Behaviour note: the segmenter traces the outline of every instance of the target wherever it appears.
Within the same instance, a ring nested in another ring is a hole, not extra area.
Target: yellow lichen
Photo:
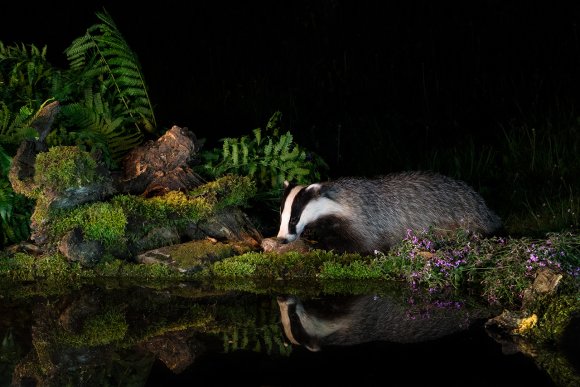
[[[536,314],[532,314],[531,316],[524,318],[521,319],[518,323],[518,327],[511,331],[515,334],[523,334],[533,328],[537,325],[538,318]]]

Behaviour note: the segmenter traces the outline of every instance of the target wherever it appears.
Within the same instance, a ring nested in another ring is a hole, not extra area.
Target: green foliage
[[[41,278],[53,281],[70,281],[75,278],[78,278],[79,274],[78,267],[69,265],[65,258],[59,254],[37,257],[22,253],[15,253],[14,255],[1,257],[0,262],[0,276],[9,278],[18,281],[33,281]]]
[[[373,279],[385,279],[384,274],[380,267],[368,263],[364,261],[354,261],[346,265],[335,262],[325,262],[323,266],[320,274],[322,278],[339,280],[344,279],[364,280]]]
[[[75,145],[101,156],[106,165],[114,168],[119,160],[130,150],[142,142],[144,133],[153,133],[156,127],[155,118],[140,65],[135,54],[124,39],[108,13],[96,13],[101,22],[87,29],[86,34],[73,42],[66,52],[71,68],[65,70],[57,69],[47,61],[47,46],[41,48],[27,44],[6,45],[0,41],[0,143],[3,147],[2,153],[12,157],[22,140],[37,137],[38,133],[31,125],[37,113],[45,103],[55,100],[60,101],[61,109],[53,124],[52,131],[46,139],[49,146]],[[1,239],[3,243],[20,241],[27,238],[31,204],[13,192],[4,172],[0,177],[0,210],[2,225]],[[53,177],[67,175],[64,170],[60,175],[55,173]]]
[[[265,134],[260,127],[253,130],[252,136],[243,136],[239,138],[228,138],[222,139],[222,148],[204,152],[200,155],[205,162],[199,172],[213,178],[229,174],[236,174],[249,177],[256,181],[258,194],[268,199],[278,199],[285,180],[301,184],[321,180],[321,170],[327,168],[323,160],[317,155],[304,149],[294,142],[290,130],[280,135],[280,126],[281,112],[276,112],[270,119],[266,127]]]
[[[46,57],[47,51],[46,45],[41,49],[32,44],[28,45],[23,44],[11,46],[7,46],[0,42],[0,99],[10,111],[16,112],[23,106],[33,107],[34,106],[38,107],[46,99],[45,90],[51,90],[53,79],[58,76],[58,71],[53,68],[48,62]]]
[[[118,245],[123,242],[125,234],[125,227],[127,224],[127,217],[121,208],[105,201],[83,205],[70,210],[59,210],[53,215],[51,229],[57,240],[70,230],[77,228],[81,228],[86,239],[101,241],[106,246]]]
[[[140,65],[135,54],[128,45],[109,14],[105,11],[95,13],[102,23],[96,24],[88,28],[85,35],[75,40],[66,51],[72,71],[78,71],[85,72],[87,68],[93,73],[101,76],[101,90],[114,90],[114,98],[115,102],[124,106],[124,110],[139,129],[139,132],[153,132],[156,127],[155,118]]]
[[[91,151],[100,151],[107,165],[114,166],[126,152],[142,142],[144,133],[153,133],[156,127],[155,118],[140,65],[136,56],[122,36],[109,14],[105,12],[97,12],[97,16],[101,22],[90,27],[83,36],[75,40],[66,51],[70,67],[66,70],[55,69],[46,59],[47,48],[39,49],[33,45],[6,46],[0,41],[0,131],[0,142],[17,144],[24,138],[29,138],[37,135],[29,125],[34,113],[47,101],[55,99],[61,103],[61,110],[53,125],[53,129],[47,140],[48,145],[79,145]]]
[[[34,181],[40,190],[61,192],[70,187],[81,187],[93,183],[97,179],[96,168],[96,162],[90,154],[75,146],[56,146],[49,148],[48,152],[39,153],[36,158]]]
[[[153,227],[172,225],[179,227],[206,219],[218,211],[231,206],[244,206],[250,198],[254,196],[255,190],[254,182],[247,177],[243,177],[232,175],[227,175],[205,184],[186,194],[179,191],[171,191],[164,195],[151,198],[147,198],[131,195],[117,195],[112,200],[113,204],[122,208],[129,218],[141,219],[143,224],[140,233],[145,234]]]
[[[246,206],[249,200],[256,195],[256,187],[255,183],[249,176],[229,175],[225,175],[198,187],[188,194],[193,197],[203,197],[211,203],[213,203],[216,210],[230,206]]]
[[[11,163],[11,159],[0,144],[0,246],[16,243],[27,238],[30,232],[28,225],[32,208],[32,203],[23,196],[15,193],[8,179],[8,173]]]
[[[246,277],[266,279],[277,279],[281,278],[288,279],[314,278],[319,276],[324,265],[326,265],[330,262],[339,265],[347,265],[358,259],[363,259],[359,254],[344,254],[340,255],[320,250],[317,250],[306,254],[294,252],[290,252],[282,254],[270,253],[260,253],[252,252],[229,258],[223,260],[215,263],[208,274],[216,277],[225,278],[241,278]]]
[[[580,273],[580,236],[569,233],[548,235],[546,239],[513,238],[493,238],[483,239],[475,235],[462,232],[452,236],[435,238],[430,232],[417,235],[409,234],[401,244],[386,254],[378,252],[374,255],[361,257],[355,254],[338,255],[331,252],[313,251],[305,254],[293,253],[249,253],[225,259],[216,263],[202,275],[217,278],[287,279],[318,278],[323,281],[348,280],[395,280],[409,283],[412,289],[425,288],[432,292],[443,292],[453,288],[474,291],[491,304],[514,306],[520,304],[524,289],[529,288],[538,270],[546,267],[565,274],[576,281]]]
[[[0,144],[8,145],[12,148],[16,148],[22,141],[29,138],[33,138],[38,135],[35,129],[30,126],[30,121],[34,116],[34,111],[28,106],[22,106],[17,112],[13,113],[8,106],[3,100],[0,100]]]
[[[170,191],[166,195],[150,198],[144,198],[139,196],[129,195],[117,195],[112,200],[113,205],[118,206],[123,209],[124,213],[129,217],[142,220],[143,226],[139,233],[144,235],[153,227],[172,225],[178,226],[186,223],[199,221],[208,217],[213,213],[213,205],[203,197],[189,197],[185,194],[179,191]]]
[[[141,131],[130,129],[129,124],[130,120],[119,106],[106,99],[106,95],[86,89],[80,102],[75,102],[62,106],[61,111],[63,124],[68,128],[66,132],[62,130],[56,131],[48,138],[52,145],[70,143],[83,145],[92,151],[99,150],[110,166],[113,161],[118,161],[131,149],[141,144],[143,137]]]

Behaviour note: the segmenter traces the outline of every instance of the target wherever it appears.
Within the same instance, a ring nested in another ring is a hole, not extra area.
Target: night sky
[[[395,169],[412,168],[410,153],[422,154],[443,147],[460,146],[468,141],[493,144],[503,127],[521,124],[535,125],[544,118],[574,113],[580,96],[580,43],[579,38],[580,2],[496,1],[437,2],[433,1],[212,1],[132,3],[93,0],[48,2],[32,6],[26,2],[11,2],[10,16],[4,13],[0,27],[0,39],[6,44],[23,42],[48,47],[50,62],[62,68],[69,67],[63,51],[90,26],[99,22],[94,13],[106,9],[140,60],[161,131],[176,125],[189,127],[198,137],[207,139],[206,146],[214,148],[221,137],[249,134],[253,128],[262,127],[276,110],[282,111],[285,128],[292,130],[298,143],[321,154],[331,167],[331,175],[386,173]],[[402,156],[385,155],[397,149]]]

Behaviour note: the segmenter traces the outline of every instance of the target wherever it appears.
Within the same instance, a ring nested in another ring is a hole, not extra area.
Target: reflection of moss
[[[146,326],[144,331],[131,331],[132,343],[144,341],[152,337],[160,336],[169,332],[181,331],[185,330],[192,329],[198,332],[209,333],[219,332],[219,328],[217,326],[215,313],[213,309],[207,308],[197,304],[193,304],[185,310],[181,312],[179,317],[175,320],[167,321],[162,316],[156,316],[160,319]]]
[[[69,345],[73,347],[91,347],[109,344],[122,341],[127,333],[128,329],[128,325],[126,321],[123,313],[117,310],[105,310],[104,312],[88,317],[84,322],[81,331],[77,334],[64,333],[57,340],[63,344]]]
[[[96,170],[96,163],[89,153],[75,146],[56,146],[49,148],[48,152],[39,153],[36,158],[34,180],[38,187],[43,190],[48,190],[56,192],[61,192],[65,189],[71,187],[80,187],[95,182],[97,177]]]

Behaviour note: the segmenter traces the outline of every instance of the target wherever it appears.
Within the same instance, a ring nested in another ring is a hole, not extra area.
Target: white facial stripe
[[[296,231],[298,236],[302,233],[305,227],[309,224],[317,220],[322,216],[337,215],[345,214],[344,208],[334,201],[325,197],[321,197],[308,203],[305,207],[302,213],[299,221],[296,227]]]
[[[280,228],[277,237],[280,238],[285,238],[291,240],[297,239],[295,237],[292,239],[288,238],[289,234],[289,230],[288,228],[291,215],[292,205],[294,199],[298,192],[304,188],[303,186],[296,186],[291,190],[286,199],[284,205],[284,209],[281,215],[281,219]]]
[[[296,304],[296,312],[304,330],[309,336],[314,337],[322,338],[348,326],[348,320],[345,318],[339,318],[332,320],[326,320],[318,318],[316,316],[308,314],[301,303]]]
[[[281,321],[285,333],[290,342],[296,345],[301,345],[294,337],[292,333],[291,327],[291,323],[289,315],[288,306],[291,302],[282,301],[278,300],[279,307],[281,316]]]

